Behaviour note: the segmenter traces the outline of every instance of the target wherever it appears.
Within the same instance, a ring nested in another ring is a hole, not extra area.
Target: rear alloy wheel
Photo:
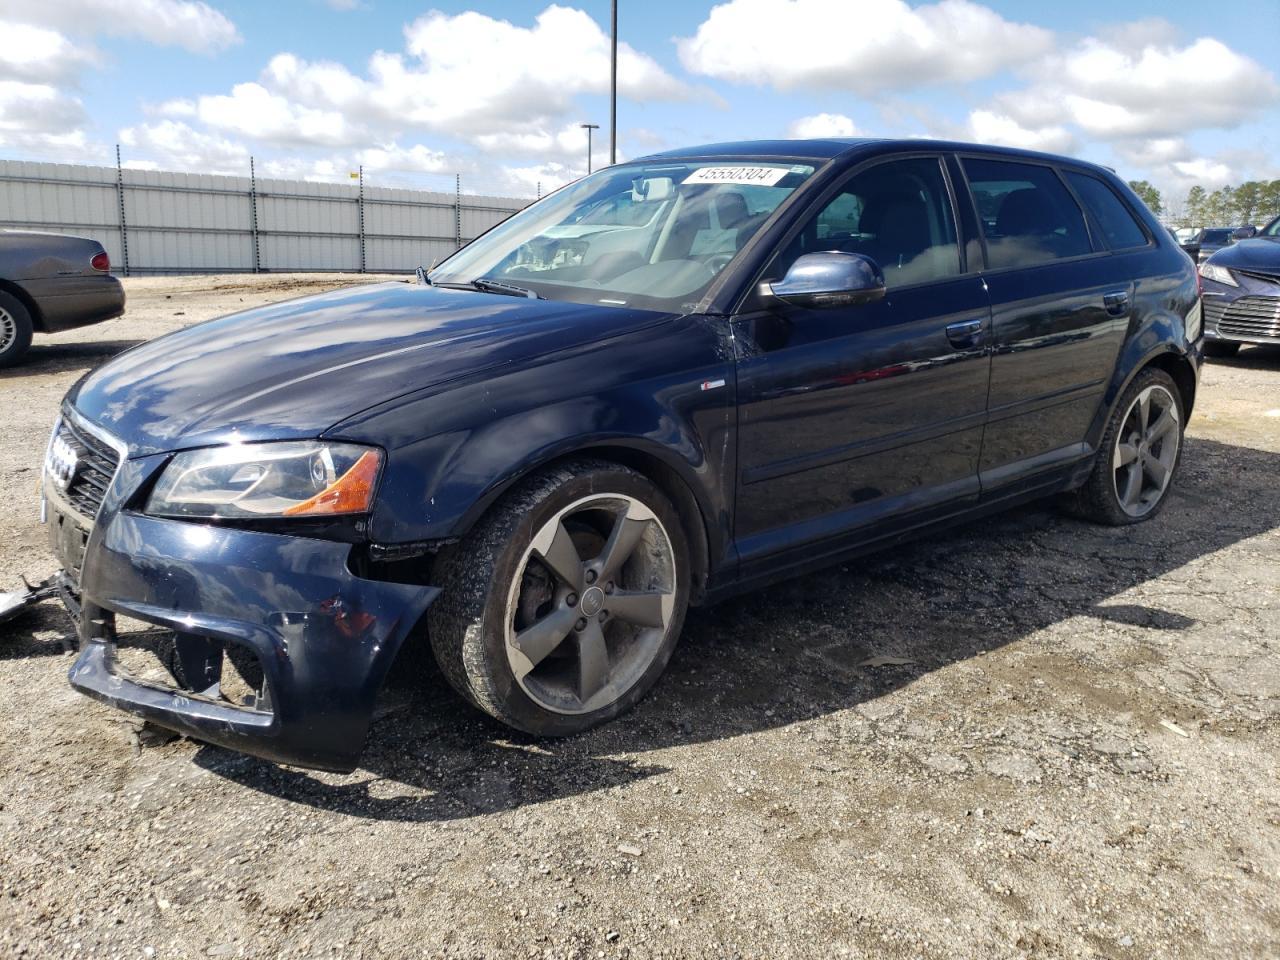
[[[7,293],[0,291],[0,368],[14,365],[24,356],[30,346],[33,330],[30,314],[25,306],[18,299]]]
[[[1103,439],[1103,445],[1088,481],[1078,494],[1083,512],[1091,519],[1112,525],[1135,523],[1153,517],[1165,502],[1180,458],[1184,425],[1184,417],[1179,393],[1171,378],[1161,370],[1149,369],[1138,376],[1117,405]]]
[[[542,474],[494,509],[443,562],[442,595],[430,612],[428,626],[436,657],[455,688],[482,709],[511,726],[538,735],[566,735],[586,729],[627,710],[651,687],[666,666],[682,624],[688,589],[687,553],[677,514],[665,496],[644,477],[619,465],[583,460]]]

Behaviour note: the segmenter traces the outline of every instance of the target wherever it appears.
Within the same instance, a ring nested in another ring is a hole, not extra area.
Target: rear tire
[[[1147,368],[1138,375],[1126,390],[1112,412],[1088,480],[1075,494],[1076,513],[1097,523],[1116,526],[1136,523],[1153,518],[1166,503],[1181,456],[1185,419],[1181,396],[1172,378],[1159,368]]]
[[[1225,341],[1210,341],[1206,340],[1203,346],[1205,356],[1213,358],[1230,358],[1237,355],[1241,347],[1240,343]]]
[[[450,684],[471,703],[507,725],[537,736],[565,736],[584,731],[629,710],[654,685],[670,658],[683,623],[690,583],[688,552],[677,512],[665,495],[644,476],[619,464],[582,458],[539,473],[497,503],[461,542],[438,558],[440,596],[428,611],[428,631],[434,654]]]
[[[9,293],[0,291],[0,368],[10,367],[18,363],[30,347],[33,331],[32,319],[29,312],[23,303]]]

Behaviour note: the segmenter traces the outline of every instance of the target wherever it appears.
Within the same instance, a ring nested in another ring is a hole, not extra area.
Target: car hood
[[[222,443],[316,437],[331,426],[375,404],[495,366],[524,361],[657,322],[665,316],[649,311],[441,289],[401,281],[341,290],[257,308],[193,326],[128,350],[80,380],[67,397],[80,413],[127,444],[133,456]]]
[[[1257,237],[1238,241],[1214,253],[1210,260],[1213,264],[1247,270],[1258,270],[1270,273],[1280,273],[1280,238],[1264,237]]]

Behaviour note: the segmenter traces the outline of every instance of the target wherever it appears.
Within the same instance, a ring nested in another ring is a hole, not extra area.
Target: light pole
[[[616,164],[617,119],[617,53],[618,31],[618,0],[612,0],[611,21],[611,86],[610,109],[610,165]]]
[[[587,160],[587,170],[588,176],[592,171],[592,131],[600,128],[598,124],[586,123],[582,123],[579,127],[586,129],[588,141]]]

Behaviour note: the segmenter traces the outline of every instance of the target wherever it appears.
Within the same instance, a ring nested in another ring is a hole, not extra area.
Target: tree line
[[[1129,185],[1155,214],[1171,225],[1201,227],[1205,226],[1236,227],[1248,224],[1262,226],[1280,213],[1280,179],[1266,181],[1247,181],[1235,187],[1228,185],[1211,192],[1198,185],[1193,186],[1181,203],[1167,204],[1158,189],[1146,180],[1129,181]]]

